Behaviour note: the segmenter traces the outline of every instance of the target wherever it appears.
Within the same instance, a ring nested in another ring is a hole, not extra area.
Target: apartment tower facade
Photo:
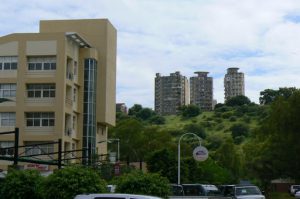
[[[208,72],[196,72],[194,73],[198,75],[194,77],[190,77],[190,104],[191,104],[198,106],[202,111],[211,111],[213,108],[213,79],[212,77],[208,77]]]
[[[66,151],[83,149],[84,151],[64,155],[71,158],[74,156],[81,157],[84,164],[88,163],[94,155],[107,154],[106,143],[97,143],[107,139],[107,128],[115,124],[116,72],[116,30],[107,19],[85,19],[83,20],[54,20],[40,21],[40,33],[17,33],[0,37],[0,98],[5,98],[11,100],[0,103],[0,132],[12,131],[17,126],[20,133],[19,144],[26,147],[19,149],[20,153],[28,155],[33,154],[40,154],[41,158],[48,159],[43,153],[58,151],[57,145],[53,144],[44,145],[39,147],[32,147],[32,144],[47,143],[62,139],[62,149]],[[0,147],[1,155],[12,155],[10,150],[1,149],[14,146],[14,135],[0,135]],[[5,169],[12,162],[0,161],[0,168]],[[77,162],[82,160],[71,160],[71,162]],[[26,167],[26,163],[22,164]]]
[[[155,79],[155,110],[158,114],[163,115],[170,115],[178,113],[178,109],[180,106],[189,104],[189,88],[188,81],[186,77],[181,75],[180,72],[176,71],[178,72],[172,73],[171,72],[169,76],[161,76],[160,73],[157,73]]]
[[[245,95],[245,90],[244,77],[244,73],[240,72],[238,72],[239,68],[234,68],[228,68],[227,71],[227,75],[226,73],[224,79],[225,97],[225,101],[233,97],[241,95]]]

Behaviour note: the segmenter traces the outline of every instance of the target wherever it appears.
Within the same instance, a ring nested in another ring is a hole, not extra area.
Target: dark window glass
[[[49,122],[48,119],[42,119],[42,126],[49,126]]]
[[[17,68],[17,63],[16,62],[12,62],[11,65],[11,70],[16,70]]]
[[[40,126],[40,119],[34,119],[34,126]]]
[[[44,63],[44,70],[50,70],[51,66],[50,63]]]
[[[55,97],[55,91],[50,91],[50,97]]]
[[[0,70],[2,70],[2,63],[0,63]]]
[[[35,91],[35,97],[40,98],[41,96],[41,91]]]
[[[27,94],[28,92],[28,97],[32,98],[33,96],[34,98],[34,91],[28,91]]]
[[[36,70],[42,70],[42,63],[36,63]]]
[[[27,124],[25,125],[29,126],[33,126],[33,120],[31,119],[27,119]]]
[[[56,63],[51,63],[51,68],[52,70],[56,70]]]
[[[50,91],[43,91],[43,97],[50,97]]]
[[[29,63],[28,66],[28,70],[35,70],[35,64],[33,63]]]
[[[55,120],[53,119],[49,119],[49,126],[54,126],[55,124]]]
[[[12,64],[8,63],[4,63],[4,70],[10,70],[10,65]]]

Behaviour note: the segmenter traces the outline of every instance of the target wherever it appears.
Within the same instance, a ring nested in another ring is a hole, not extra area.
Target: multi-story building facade
[[[213,107],[213,79],[212,77],[208,77],[208,72],[196,72],[194,73],[198,75],[194,77],[190,77],[190,104],[192,104],[198,106],[201,110],[206,111],[211,111]]]
[[[244,77],[244,73],[240,72],[238,72],[239,68],[228,68],[227,71],[227,75],[226,73],[224,79],[225,97],[225,101],[233,97],[241,95],[245,95],[245,90]]]
[[[62,140],[62,149],[66,151],[83,149],[85,151],[69,154],[69,156],[76,155],[83,158],[83,162],[87,163],[95,154],[107,154],[106,142],[100,144],[100,140],[107,140],[107,127],[115,124],[116,62],[116,30],[107,19],[87,19],[85,20],[58,20],[40,21],[40,33],[17,33],[0,37],[0,98],[6,98],[11,100],[0,103],[0,132],[12,131],[16,126],[20,129],[19,145],[29,145]],[[41,154],[56,151],[58,146],[53,144],[48,144],[37,148],[32,146],[19,149],[20,153],[27,154]],[[0,148],[14,146],[14,135],[0,135]],[[5,169],[10,162],[0,161],[0,168]],[[12,155],[10,150],[0,150],[2,155]]]
[[[158,73],[156,74],[155,81],[155,110],[158,114],[163,115],[170,115],[175,114],[177,113],[180,106],[189,104],[189,88],[188,81],[186,77],[181,75],[178,71],[174,73],[169,74],[171,75],[169,76],[162,76]]]

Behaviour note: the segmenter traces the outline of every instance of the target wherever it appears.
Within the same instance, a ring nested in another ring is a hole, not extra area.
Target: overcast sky
[[[154,108],[154,81],[155,73],[160,73],[165,76],[177,71],[189,78],[196,71],[207,71],[214,80],[214,97],[219,102],[224,102],[224,93],[223,80],[227,67],[239,67],[240,71],[245,73],[245,93],[252,101],[258,102],[259,92],[267,88],[276,89],[280,87],[300,87],[300,0],[294,0],[25,0],[1,0],[0,9],[0,36],[17,32],[38,32],[39,20],[54,19],[108,18],[118,31],[117,72],[117,102],[125,102],[129,108],[136,103],[144,106]]]

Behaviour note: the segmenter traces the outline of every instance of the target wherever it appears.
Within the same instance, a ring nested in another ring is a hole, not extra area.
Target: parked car
[[[291,195],[294,195],[296,191],[300,190],[300,185],[291,185],[289,191]]]
[[[232,197],[235,199],[265,199],[265,197],[257,186],[251,185],[225,185],[224,187],[223,185],[222,195],[226,197]]]
[[[73,199],[160,199],[162,198],[151,196],[143,195],[125,194],[80,194],[82,195],[78,195]]]
[[[300,199],[300,191],[296,191],[294,195],[296,199]]]
[[[218,188],[214,185],[202,184],[182,184],[185,196],[220,196],[221,194],[221,193]]]
[[[171,189],[170,193],[171,191],[171,196],[184,196],[183,186],[182,185],[174,184],[170,184],[170,189]]]

